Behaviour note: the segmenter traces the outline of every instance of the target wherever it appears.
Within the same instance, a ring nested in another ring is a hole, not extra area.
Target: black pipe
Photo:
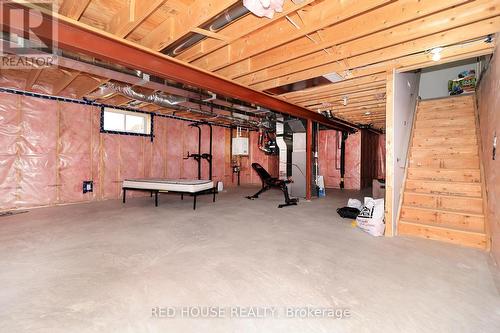
[[[213,136],[213,132],[212,125],[208,123],[205,124],[209,126],[210,140],[209,155],[208,159],[209,165],[209,180],[212,180],[212,169],[213,168],[212,161],[212,150]]]
[[[346,132],[342,132],[341,147],[340,166],[340,174],[341,178],[340,183],[340,189],[344,189],[344,185],[345,167],[345,142],[348,136],[348,133]]]
[[[201,177],[201,129],[198,123],[194,123],[189,125],[189,126],[198,128],[198,154],[194,156],[194,159],[197,161],[198,165],[198,178],[200,181]]]

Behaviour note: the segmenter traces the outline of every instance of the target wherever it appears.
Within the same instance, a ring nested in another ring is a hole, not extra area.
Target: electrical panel
[[[232,138],[232,155],[248,155],[249,153],[249,139],[246,137],[238,137],[236,138]]]

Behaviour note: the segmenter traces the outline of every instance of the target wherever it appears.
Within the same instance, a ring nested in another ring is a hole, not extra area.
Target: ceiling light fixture
[[[437,47],[432,49],[431,49],[430,53],[432,54],[432,60],[435,61],[439,61],[441,58],[441,53],[443,49],[442,47]]]
[[[365,112],[365,115],[370,115],[371,113],[372,112],[369,111]]]

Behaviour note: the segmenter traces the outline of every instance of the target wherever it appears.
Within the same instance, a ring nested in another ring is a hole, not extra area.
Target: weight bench
[[[279,209],[286,206],[297,205],[298,201],[298,198],[290,198],[288,190],[287,184],[293,182],[290,180],[283,180],[276,178],[272,177],[260,164],[256,163],[252,163],[252,167],[257,173],[261,179],[262,183],[262,188],[258,192],[251,196],[247,196],[248,199],[253,200],[259,197],[260,194],[272,188],[276,188],[281,190],[284,193],[285,203],[278,206]]]

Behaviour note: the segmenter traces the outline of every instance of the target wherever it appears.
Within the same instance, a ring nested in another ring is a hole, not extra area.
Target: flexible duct
[[[207,30],[212,32],[216,32],[229,24],[242,17],[249,13],[249,11],[246,7],[241,4],[236,4],[223,12],[206,23],[200,26],[201,29]],[[208,37],[201,34],[195,33],[188,33],[185,37],[174,43],[169,46],[161,51],[163,53],[174,57],[178,55],[190,47],[203,40]]]
[[[136,91],[130,86],[124,85],[120,85],[110,82],[105,85],[115,91],[133,99],[155,104],[160,106],[169,107],[182,103],[187,101],[186,98],[178,96],[171,95],[167,95],[160,93],[144,94]]]
[[[251,120],[247,120],[235,117],[195,109],[182,106],[178,104],[188,101],[185,98],[176,96],[168,95],[161,93],[144,94],[136,91],[130,86],[117,84],[112,82],[110,82],[105,85],[108,88],[127,97],[137,100],[176,110],[184,111],[208,117],[207,120],[220,119],[228,121],[237,126],[248,128],[259,128],[264,125],[260,122]]]

